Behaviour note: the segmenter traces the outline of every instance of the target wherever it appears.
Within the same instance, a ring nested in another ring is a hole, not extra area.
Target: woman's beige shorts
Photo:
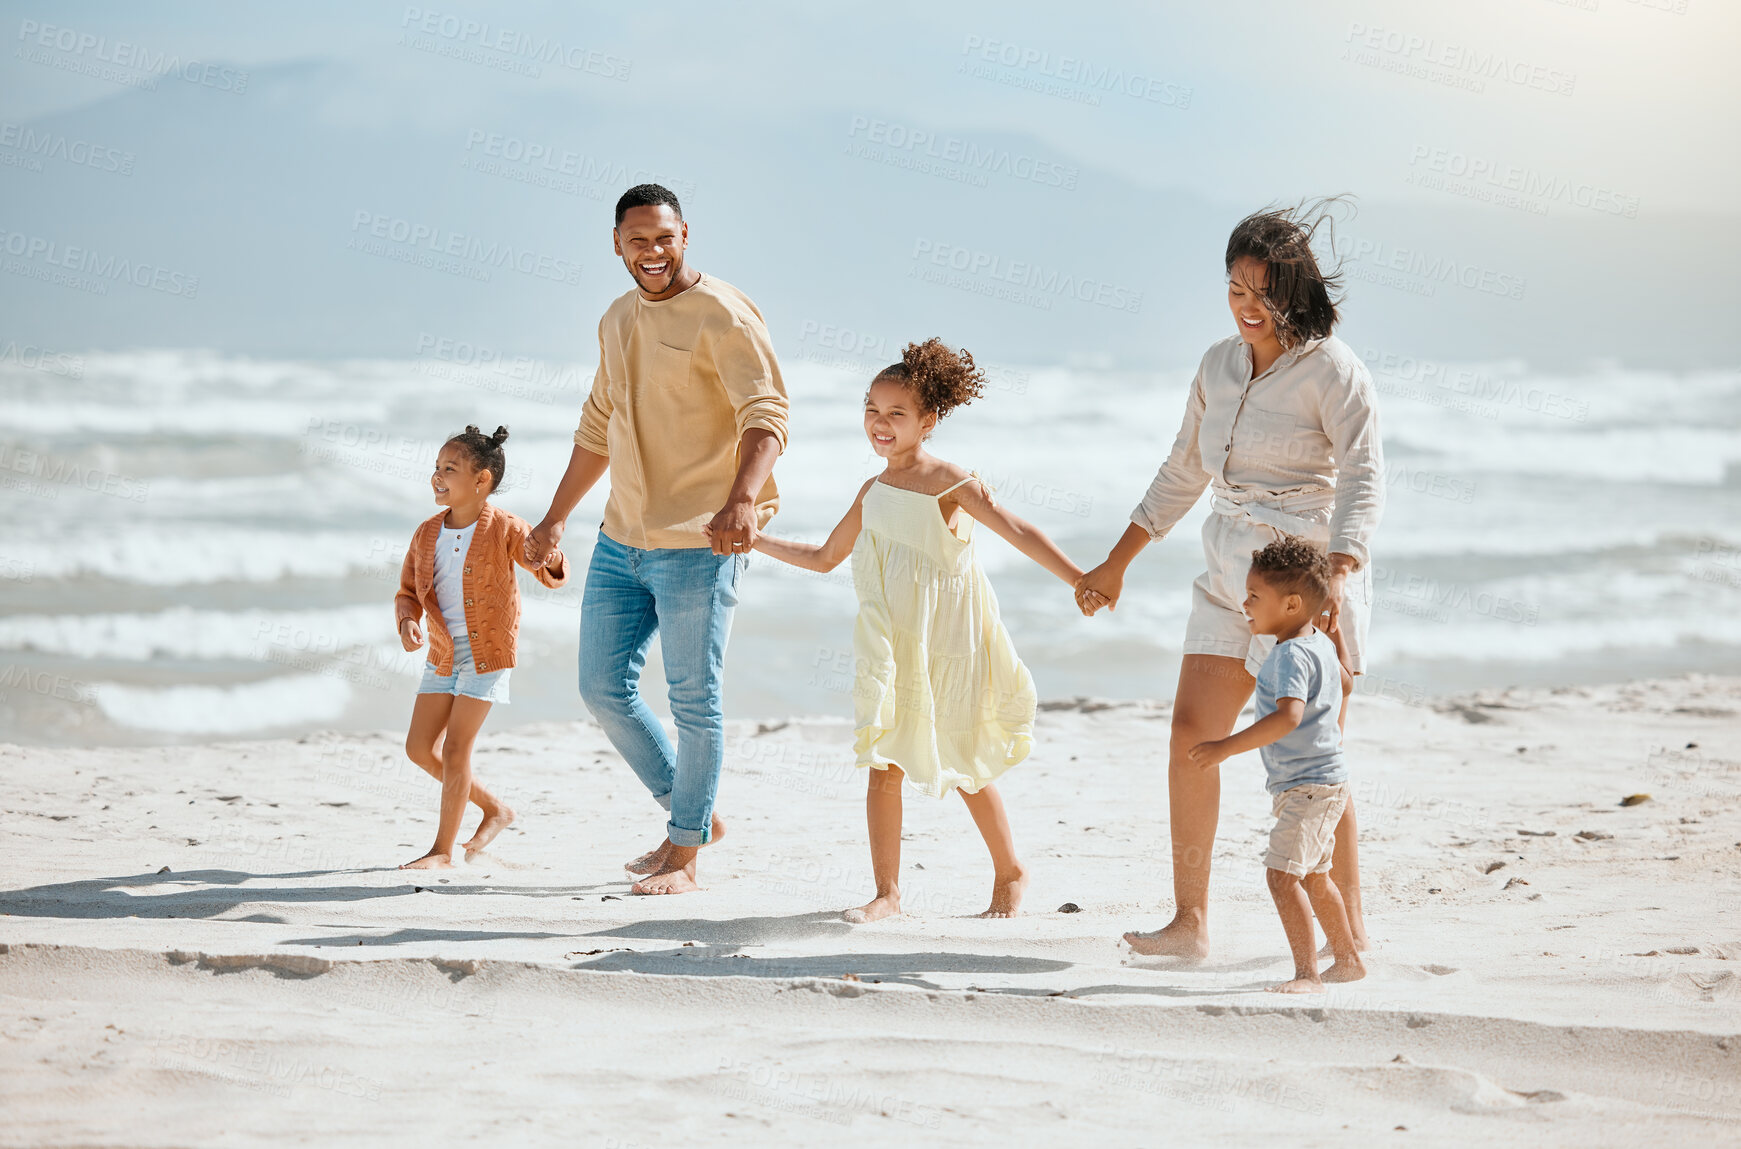
[[[1280,530],[1245,517],[1211,513],[1201,529],[1207,568],[1192,584],[1192,605],[1182,652],[1189,654],[1204,654],[1244,659],[1247,671],[1254,676],[1274,645],[1274,636],[1253,636],[1242,606],[1246,593],[1245,583],[1253,552],[1282,536]],[[1342,638],[1352,673],[1362,673],[1372,597],[1371,568],[1363,567],[1347,576],[1341,615]]]
[[[1278,820],[1271,832],[1264,860],[1266,868],[1284,871],[1297,877],[1331,870],[1336,827],[1347,805],[1348,791],[1346,782],[1328,785],[1307,784],[1286,790],[1272,797],[1272,812]]]

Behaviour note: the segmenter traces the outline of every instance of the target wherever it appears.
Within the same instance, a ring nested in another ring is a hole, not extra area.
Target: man
[[[770,338],[756,306],[733,286],[686,266],[687,229],[677,197],[660,185],[643,183],[618,199],[613,243],[637,287],[612,303],[599,323],[600,362],[574,438],[572,457],[544,519],[526,540],[526,559],[534,564],[560,543],[567,516],[608,468],[611,493],[583,591],[579,680],[582,697],[617,749],[669,815],[665,841],[627,867],[646,876],[632,888],[639,895],[696,891],[696,854],[725,833],[713,806],[724,759],[723,658],[739,584],[751,546],[778,506],[771,470],[786,444],[788,401]],[[676,750],[639,693],[639,677],[654,633],[660,634],[672,715],[679,733]]]

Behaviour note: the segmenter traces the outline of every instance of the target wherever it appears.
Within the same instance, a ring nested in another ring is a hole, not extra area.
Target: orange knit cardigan
[[[531,529],[525,520],[485,503],[462,568],[463,604],[473,659],[478,673],[488,673],[514,667],[521,598],[513,565],[524,566],[522,546]],[[395,599],[396,629],[402,631],[404,620],[427,616],[428,660],[443,677],[453,673],[453,645],[434,591],[435,554],[439,533],[448,512],[445,508],[418,526],[402,565],[400,587]],[[542,569],[528,568],[545,587],[558,588],[569,579],[566,558],[558,549]]]

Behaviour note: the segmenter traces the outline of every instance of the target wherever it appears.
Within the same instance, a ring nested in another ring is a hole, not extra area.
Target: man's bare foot
[[[1136,954],[1146,956],[1172,956],[1201,961],[1209,955],[1209,945],[1206,929],[1197,923],[1176,918],[1162,929],[1150,932],[1127,932],[1122,936]]]
[[[1363,979],[1367,974],[1366,967],[1357,954],[1336,960],[1321,976],[1321,981],[1336,983],[1357,981]]]
[[[405,870],[420,869],[444,869],[453,868],[453,863],[451,855],[432,852],[418,859],[398,867]]]
[[[655,895],[697,892],[700,888],[695,879],[695,865],[692,859],[687,866],[649,875],[632,886],[631,893],[638,895]]]
[[[1301,977],[1279,985],[1270,987],[1267,992],[1289,994],[1312,994],[1325,992],[1325,987],[1322,981],[1315,977],[1310,979]]]
[[[474,835],[463,846],[468,862],[474,854],[486,848],[501,832],[515,821],[516,816],[515,811],[503,804],[495,812],[485,816]]]
[[[667,854],[672,844],[667,839],[652,850],[624,865],[628,872],[639,874],[653,874],[663,869]],[[725,825],[717,813],[712,816],[709,845],[715,844],[725,836]]]
[[[977,916],[983,918],[1010,918],[1018,915],[1021,902],[1029,879],[1027,871],[1018,865],[1013,874],[995,878],[991,902],[989,908]]]
[[[897,916],[901,913],[899,893],[877,897],[862,907],[847,910],[842,913],[842,920],[852,924],[864,924],[890,917]]]

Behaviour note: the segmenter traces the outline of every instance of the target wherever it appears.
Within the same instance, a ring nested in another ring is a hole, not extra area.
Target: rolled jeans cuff
[[[710,838],[710,828],[699,830],[687,829],[668,823],[667,830],[667,838],[673,845],[683,847],[699,847],[707,845]]]

